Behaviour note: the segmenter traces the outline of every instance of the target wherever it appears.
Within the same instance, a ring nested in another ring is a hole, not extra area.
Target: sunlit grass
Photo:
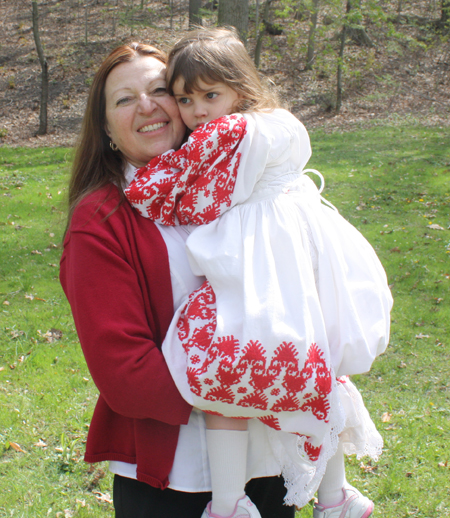
[[[323,172],[326,182],[324,194],[371,242],[385,266],[394,297],[391,343],[386,353],[376,361],[370,373],[353,377],[385,442],[385,451],[378,463],[348,459],[348,480],[376,502],[374,517],[407,517],[438,518],[450,516],[450,462],[448,446],[450,439],[450,230],[450,129],[407,127],[379,127],[353,133],[312,133],[313,156],[309,165]],[[38,517],[43,516],[112,517],[112,506],[100,500],[112,492],[111,477],[81,461],[86,434],[97,393],[80,350],[69,307],[58,282],[58,265],[64,223],[64,196],[71,151],[64,149],[0,149],[0,407],[0,516]],[[312,509],[309,505],[297,514],[299,518],[312,517]]]

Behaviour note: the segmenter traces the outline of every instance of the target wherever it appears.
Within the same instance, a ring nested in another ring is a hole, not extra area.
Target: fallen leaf
[[[34,300],[34,295],[30,294],[25,294],[25,298],[30,300]]]
[[[10,305],[9,301],[4,300],[6,301],[3,302],[3,305],[9,306]]]
[[[400,253],[401,251],[399,247],[395,247],[391,249],[390,250],[391,254],[393,252]]]
[[[408,365],[404,362],[402,360],[399,366],[399,368],[404,368]]]
[[[425,335],[421,333],[420,333],[414,337],[417,339],[420,339],[429,338],[429,335]]]
[[[42,255],[42,252],[41,252],[37,250],[35,250],[31,251],[31,254],[34,255]]]
[[[446,462],[439,462],[438,465],[439,467],[443,467],[445,468],[449,467],[448,465],[448,461],[444,461]]]
[[[386,412],[382,414],[381,420],[382,422],[386,422],[385,423],[390,421],[392,417],[392,414],[388,413],[390,412]]]
[[[35,447],[39,447],[43,448],[47,447],[47,445],[44,441],[43,442],[41,438],[37,443],[34,444]]]
[[[112,504],[113,502],[109,493],[103,493],[94,491],[93,494],[95,494],[98,501],[104,503],[108,503]]]
[[[17,453],[18,452],[26,453],[17,443],[9,441],[9,443],[10,447],[14,449]]]
[[[378,469],[378,465],[373,466],[369,464],[370,465],[364,465],[364,464],[362,461],[360,464],[360,468],[363,472],[368,473],[372,473]]]
[[[44,334],[42,335],[46,340],[48,343],[52,343],[57,340],[61,339],[63,334],[62,331],[54,328],[52,328]]]
[[[2,366],[1,368],[0,366],[0,372],[4,370],[6,368]]]
[[[444,230],[444,228],[437,224],[431,224],[427,226],[429,227],[428,228],[436,230]]]

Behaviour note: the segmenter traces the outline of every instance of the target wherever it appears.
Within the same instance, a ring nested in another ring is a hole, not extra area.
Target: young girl
[[[344,453],[368,454],[376,459],[383,445],[355,386],[344,376],[368,371],[374,359],[386,349],[389,335],[389,314],[392,302],[385,274],[373,250],[361,234],[330,207],[323,204],[318,189],[303,170],[312,152],[305,127],[290,113],[277,107],[275,99],[264,89],[245,48],[232,31],[221,29],[200,31],[176,43],[169,56],[167,82],[178,103],[183,121],[194,132],[180,151],[166,153],[135,173],[135,179],[125,191],[128,199],[141,214],[165,225],[182,225],[189,235],[186,244],[193,273],[207,279],[177,311],[162,348],[168,365],[184,399],[206,413],[208,452],[210,461],[213,497],[202,517],[259,517],[258,511],[244,494],[247,440],[246,419],[257,418],[270,427],[271,444],[287,484],[286,503],[303,507],[321,484],[313,517],[367,518],[372,512],[374,504],[345,482]]]

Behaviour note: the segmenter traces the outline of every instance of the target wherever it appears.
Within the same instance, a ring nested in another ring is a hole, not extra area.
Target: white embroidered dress
[[[194,224],[186,244],[192,271],[208,279],[177,311],[164,341],[163,352],[175,382],[186,401],[203,411],[239,418],[256,418],[271,427],[271,443],[287,483],[286,502],[301,507],[311,499],[321,480],[328,460],[336,450],[340,432],[346,453],[368,454],[375,458],[381,453],[382,441],[354,385],[344,375],[368,372],[375,357],[384,351],[388,342],[392,300],[384,271],[373,249],[361,234],[333,209],[322,203],[318,189],[303,170],[311,154],[308,132],[295,117],[284,109],[271,112],[228,116],[202,126],[179,151],[166,153],[139,171],[126,192],[128,200],[145,216],[165,224]]]

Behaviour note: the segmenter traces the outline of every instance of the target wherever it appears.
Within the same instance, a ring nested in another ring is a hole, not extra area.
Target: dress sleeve
[[[146,166],[136,172],[135,179],[125,191],[127,199],[142,215],[165,225],[190,224],[204,224],[214,220],[230,206],[242,153],[240,146],[246,134],[246,120],[242,115],[234,114],[213,121],[202,126],[193,133],[179,151],[171,151],[154,159]]]
[[[71,307],[79,338],[90,373],[103,398],[114,412],[127,417],[139,419],[149,418],[175,425],[187,423],[191,409],[181,397],[173,381],[158,344],[162,339],[158,314],[149,310],[150,304],[147,291],[156,288],[161,305],[166,305],[166,287],[170,288],[170,281],[164,284],[154,279],[145,280],[143,275],[133,263],[133,252],[121,245],[118,234],[127,232],[132,236],[136,229],[130,227],[129,220],[114,226],[111,221],[120,219],[120,208],[105,222],[100,221],[109,211],[106,203],[102,209],[94,213],[81,208],[74,215],[61,262],[61,282]],[[153,257],[161,247],[155,241],[151,223],[136,216],[146,227],[147,238],[151,243],[153,235]],[[152,245],[141,252],[150,254]],[[162,270],[155,267],[155,277]],[[158,230],[154,228],[155,235],[160,236]]]

